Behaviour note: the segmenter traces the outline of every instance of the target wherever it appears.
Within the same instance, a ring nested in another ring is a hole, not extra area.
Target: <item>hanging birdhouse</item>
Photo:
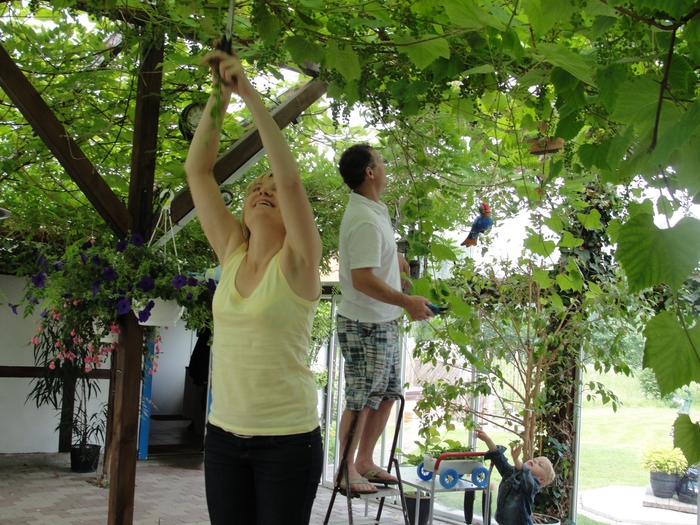
[[[528,139],[527,142],[533,143],[528,152],[534,155],[542,155],[556,152],[563,148],[564,144],[564,139],[562,138],[553,139],[552,137],[542,137],[540,138]]]

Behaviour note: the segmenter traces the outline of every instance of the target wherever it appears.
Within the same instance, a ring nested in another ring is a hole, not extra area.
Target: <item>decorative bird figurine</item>
[[[488,204],[482,202],[479,207],[480,216],[476,219],[472,225],[471,230],[468,237],[460,244],[464,246],[472,246],[476,245],[479,234],[487,232],[493,226],[493,220],[491,216],[490,208]]]

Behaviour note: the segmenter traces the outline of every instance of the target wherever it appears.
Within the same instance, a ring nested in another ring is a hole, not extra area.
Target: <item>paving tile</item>
[[[57,460],[49,464],[22,465],[5,467],[0,462],[0,525],[103,525],[107,522],[109,490],[90,484],[95,475],[75,474]],[[137,463],[134,515],[133,525],[209,525],[204,486],[204,476],[201,458],[185,460],[180,459],[147,461]],[[312,513],[311,524],[318,525],[323,522],[332,495],[329,489],[320,486]],[[331,519],[341,519],[347,516],[346,499],[337,497]],[[404,523],[399,512],[385,508],[381,522],[388,524]],[[364,503],[356,499],[352,506],[356,516],[364,516]],[[370,516],[376,515],[376,506],[370,504]]]

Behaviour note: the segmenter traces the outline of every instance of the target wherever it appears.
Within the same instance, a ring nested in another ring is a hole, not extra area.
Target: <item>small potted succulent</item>
[[[661,498],[671,498],[676,490],[680,477],[686,472],[688,465],[686,460],[681,450],[670,446],[655,445],[647,448],[643,451],[641,458],[641,464],[643,468],[650,471],[650,483],[654,496]]]

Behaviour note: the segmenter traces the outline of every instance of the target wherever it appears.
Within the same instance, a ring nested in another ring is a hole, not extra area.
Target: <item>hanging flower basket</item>
[[[175,300],[166,300],[158,298],[154,298],[145,306],[146,311],[150,305],[150,316],[144,320],[139,320],[139,325],[150,326],[174,326],[181,317],[184,311],[184,307],[180,306]]]

